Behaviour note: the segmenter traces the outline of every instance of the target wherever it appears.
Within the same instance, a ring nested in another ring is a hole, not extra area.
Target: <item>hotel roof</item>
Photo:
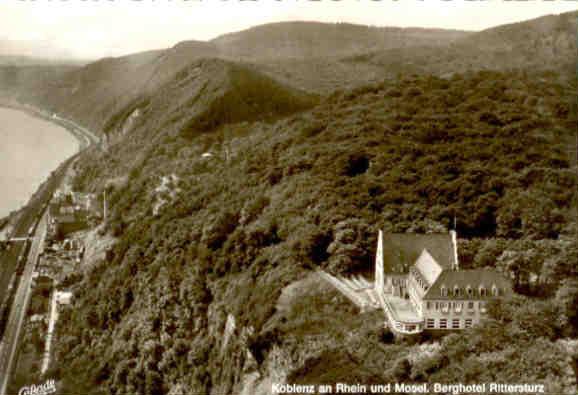
[[[455,264],[451,235],[447,233],[417,234],[410,233],[383,233],[383,260],[385,272],[408,272],[409,268],[414,265],[417,260],[425,249],[437,263],[441,266],[443,270],[450,270]]]
[[[469,299],[476,300],[483,298],[492,298],[492,289],[494,285],[498,288],[500,297],[511,293],[511,284],[502,274],[497,271],[488,269],[474,269],[472,270],[457,270],[459,271],[444,270],[424,296],[424,299],[456,299],[465,300]],[[479,290],[482,285],[486,290],[486,296],[481,296]],[[454,296],[454,289],[457,285],[459,289],[459,296]],[[443,296],[441,290],[443,286],[447,289],[447,293]],[[471,295],[467,294],[467,286],[471,288]]]

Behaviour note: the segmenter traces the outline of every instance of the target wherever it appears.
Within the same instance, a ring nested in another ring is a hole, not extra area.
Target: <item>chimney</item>
[[[454,265],[452,269],[452,270],[456,271],[459,270],[458,251],[457,236],[457,232],[454,230],[450,230],[451,239],[453,252],[454,261]]]

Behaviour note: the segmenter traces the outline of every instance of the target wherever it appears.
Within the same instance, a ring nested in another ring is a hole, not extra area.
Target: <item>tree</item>
[[[578,243],[575,239],[567,242],[559,242],[561,246],[560,250],[548,256],[545,261],[540,275],[544,282],[553,285],[554,291],[562,280],[570,278],[576,278],[578,275]]]
[[[159,373],[154,371],[147,371],[146,375],[145,386],[146,390],[146,394],[155,395],[164,395],[163,386],[163,381]]]
[[[230,234],[234,231],[238,223],[238,215],[231,212],[224,212],[217,215],[204,227],[203,232],[202,239],[208,248],[214,251],[221,247]]]
[[[489,239],[484,242],[481,247],[477,252],[474,259],[474,267],[479,268],[487,267],[490,268],[495,268],[498,260],[503,251],[507,248],[508,244],[508,240],[504,239]]]
[[[509,190],[503,198],[497,216],[497,234],[501,236],[517,238],[521,236],[526,236],[534,239],[553,238],[557,237],[563,226],[564,220],[562,213],[552,199],[545,191],[534,189],[525,190],[517,189]]]
[[[329,262],[329,266],[332,271],[337,273],[352,272],[356,270],[358,266],[366,265],[369,260],[369,256],[368,252],[371,251],[371,246],[367,244],[371,234],[370,229],[367,223],[359,219],[352,219],[339,222],[335,225],[333,241],[328,246],[327,251],[330,255]]]
[[[520,292],[532,292],[539,291],[538,282],[539,277],[545,257],[540,249],[535,245],[528,241],[512,245],[499,256],[496,265],[497,269],[507,274],[513,281],[515,289]]]
[[[405,356],[395,361],[394,366],[386,372],[386,377],[390,378],[393,381],[399,382],[403,382],[409,379],[411,374],[411,365],[409,361]]]
[[[306,224],[299,229],[299,235],[294,235],[295,239],[292,243],[292,249],[300,260],[307,263],[313,263],[318,265],[327,260],[328,256],[328,246],[331,241],[331,234],[329,231],[321,229],[314,225]]]

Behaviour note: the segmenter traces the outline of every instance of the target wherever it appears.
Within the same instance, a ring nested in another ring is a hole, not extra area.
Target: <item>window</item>
[[[431,306],[430,307],[430,302],[426,302],[426,309],[429,310]]]
[[[440,319],[439,324],[439,328],[442,329],[447,329],[447,319]]]
[[[467,328],[471,328],[472,326],[472,319],[467,319],[466,318],[464,327]]]
[[[492,288],[492,295],[496,297],[499,296],[499,292],[498,288],[494,285]]]
[[[485,313],[486,311],[486,306],[485,302],[479,302],[479,308],[482,313]]]
[[[455,286],[454,289],[454,296],[460,296],[460,288],[457,286]]]
[[[466,290],[467,296],[471,297],[473,295],[473,291],[469,285],[466,288]]]
[[[447,290],[445,286],[442,286],[441,289],[441,295],[445,297],[446,295],[447,297]]]
[[[468,302],[468,309],[474,309],[474,302]]]
[[[461,313],[463,305],[463,303],[461,302],[456,302],[455,305],[455,312],[457,313]]]
[[[439,303],[437,302],[435,302],[435,310],[439,310]]]
[[[453,319],[452,322],[452,328],[455,329],[459,329],[460,327],[460,320],[458,319]]]
[[[435,319],[427,319],[426,323],[426,327],[429,328],[435,328]]]
[[[486,290],[484,286],[483,285],[479,287],[479,293],[481,297],[485,297],[486,295]]]

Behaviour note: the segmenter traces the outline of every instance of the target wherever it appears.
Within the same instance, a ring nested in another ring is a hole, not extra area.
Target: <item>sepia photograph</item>
[[[578,395],[578,0],[0,0],[0,395],[270,395],[287,394]]]

